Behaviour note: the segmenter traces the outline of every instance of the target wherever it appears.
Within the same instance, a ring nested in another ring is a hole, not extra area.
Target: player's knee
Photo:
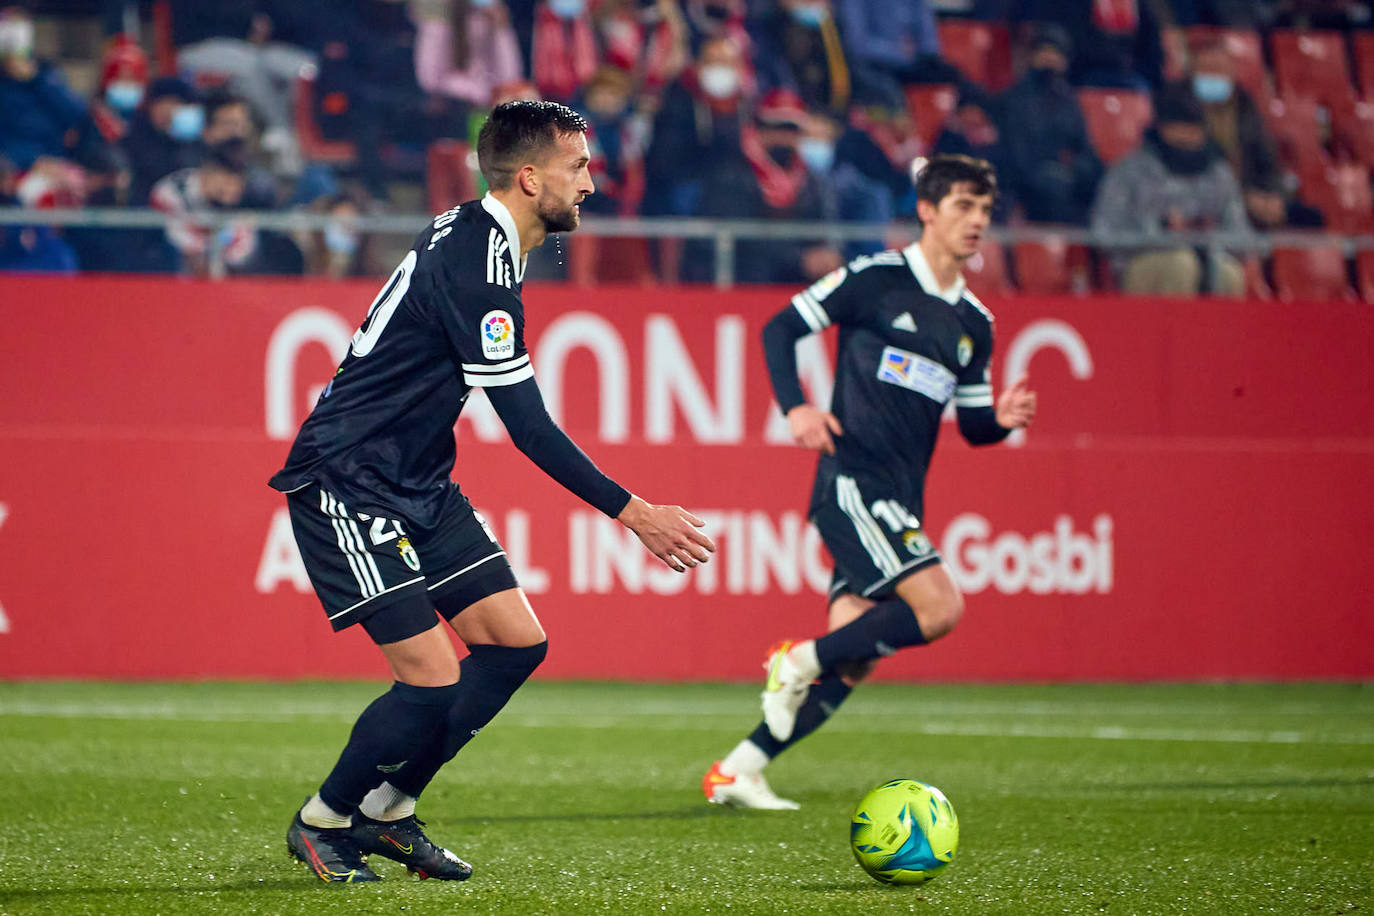
[[[956,591],[933,601],[926,602],[916,610],[917,619],[923,635],[928,643],[948,635],[956,626],[964,613],[964,601],[962,595]]]

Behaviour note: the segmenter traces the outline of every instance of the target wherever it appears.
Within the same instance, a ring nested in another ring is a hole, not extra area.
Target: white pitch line
[[[1374,734],[1358,733],[1335,734],[1280,730],[1151,728],[1146,726],[1110,724],[1080,725],[969,723],[965,714],[957,720],[941,721],[942,716],[928,715],[920,722],[879,713],[856,710],[829,723],[826,731],[844,733],[911,734],[989,738],[1029,738],[1034,739],[1336,745],[1374,746]],[[283,704],[276,709],[214,709],[184,707],[176,704],[78,704],[17,702],[0,704],[0,717],[123,720],[167,720],[214,723],[274,723],[302,721],[353,721],[353,712],[341,712],[336,704]],[[612,715],[570,717],[509,711],[500,720],[507,727],[570,729],[599,729],[622,728],[657,731],[719,731],[729,726],[707,719],[747,718],[747,711],[732,705],[717,712],[696,706],[691,711],[655,709],[625,710]]]

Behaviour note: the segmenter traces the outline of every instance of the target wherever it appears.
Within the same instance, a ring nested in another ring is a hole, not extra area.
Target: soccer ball
[[[953,859],[957,849],[959,832],[957,816],[950,802],[938,788],[916,780],[898,779],[879,785],[864,796],[852,816],[850,833],[851,847],[859,865],[874,878],[883,883],[905,885],[923,883],[940,873]]]

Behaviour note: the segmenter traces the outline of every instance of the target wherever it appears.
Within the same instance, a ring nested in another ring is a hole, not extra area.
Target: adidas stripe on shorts
[[[832,599],[842,593],[850,593],[877,600],[890,595],[899,581],[912,573],[941,561],[940,555],[922,528],[919,518],[921,507],[907,505],[890,495],[880,482],[837,473],[832,485],[814,501],[811,518],[833,558],[835,570],[830,593]]]

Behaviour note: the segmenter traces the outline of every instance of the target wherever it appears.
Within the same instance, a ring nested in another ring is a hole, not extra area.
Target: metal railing
[[[668,217],[615,219],[589,216],[582,220],[578,235],[608,238],[664,238],[709,241],[715,254],[714,283],[721,289],[734,285],[737,241],[744,240],[808,240],[836,244],[852,242],[892,242],[893,238],[912,240],[917,236],[916,226],[904,223],[825,223]],[[1374,248],[1374,235],[1344,236],[1318,231],[1282,231],[1270,233],[1225,233],[1215,232],[1099,234],[1082,227],[1054,226],[994,227],[988,231],[988,237],[1007,246],[1025,242],[1084,245],[1104,252],[1159,248],[1162,244],[1243,254],[1267,255],[1275,248],[1340,248],[1347,258],[1360,249]],[[49,226],[132,229],[165,227],[171,218],[159,211],[146,208],[29,209],[20,207],[0,207],[0,225]],[[216,229],[245,220],[262,229],[291,233],[321,231],[334,220],[329,214],[298,211],[223,210],[194,213],[194,222],[211,230],[212,247],[220,236]],[[417,213],[361,215],[353,224],[360,233],[413,237],[432,220],[431,214]],[[218,262],[220,252],[214,246],[209,253],[212,263]]]

